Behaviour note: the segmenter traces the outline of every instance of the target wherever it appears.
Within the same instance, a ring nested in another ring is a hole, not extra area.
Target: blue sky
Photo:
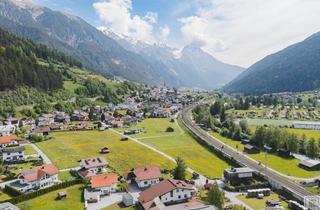
[[[33,0],[38,3],[49,8],[66,12],[80,17],[96,27],[104,27],[119,35],[129,37],[136,40],[140,40],[150,43],[163,43],[180,49],[189,44],[196,43],[204,50],[216,58],[227,63],[248,67],[257,61],[290,45],[300,41],[315,33],[320,31],[320,21],[314,21],[320,19],[320,0],[314,0],[200,0]]]

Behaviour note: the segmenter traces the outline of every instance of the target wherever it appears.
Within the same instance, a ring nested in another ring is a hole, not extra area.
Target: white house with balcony
[[[27,170],[23,172],[18,176],[18,180],[8,184],[8,186],[17,190],[24,193],[29,191],[32,190],[42,189],[53,185],[57,183],[59,183],[58,176],[59,171],[57,167],[52,164],[48,164],[43,166],[37,167],[33,169]]]
[[[2,158],[3,161],[8,162],[13,162],[25,160],[25,158],[26,158],[24,153],[25,149],[25,147],[6,147],[1,149],[0,150],[0,154]]]

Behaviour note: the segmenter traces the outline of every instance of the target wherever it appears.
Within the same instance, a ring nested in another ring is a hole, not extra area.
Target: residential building
[[[43,166],[37,167],[33,169],[27,170],[23,172],[18,176],[18,180],[8,184],[8,186],[17,190],[24,193],[33,190],[45,188],[53,185],[59,182],[58,177],[58,175],[59,171],[57,167],[52,164],[48,164]]]
[[[0,128],[0,136],[5,136],[10,135],[11,131],[11,126],[9,125],[1,125]]]
[[[8,135],[6,136],[1,136],[0,139],[0,147],[3,147],[1,148],[9,146],[18,145],[17,136],[15,135]]]
[[[161,182],[155,185],[154,185],[140,193],[140,195],[138,199],[139,203],[143,209],[148,210],[154,209],[158,209],[157,206],[162,206],[179,203],[183,202],[187,202],[189,200],[194,197],[196,191],[193,185],[188,184],[180,180],[168,179]]]
[[[124,177],[127,181],[127,183],[130,183],[135,182],[138,186],[140,188],[146,188],[156,184],[160,182],[160,178],[162,177],[161,172],[159,167],[151,166],[146,166],[148,167],[143,167],[137,168],[130,172],[125,174]]]
[[[83,178],[87,177],[91,177],[99,173],[103,172],[105,167],[107,166],[107,162],[105,158],[103,157],[96,157],[92,158],[80,160],[80,169],[78,170],[78,174]]]
[[[99,202],[100,201],[102,196],[105,196],[110,194],[111,193],[116,192],[117,185],[118,179],[118,175],[114,173],[110,173],[108,174],[95,175],[93,176],[91,178],[90,184],[91,182],[91,188],[87,188],[84,190],[85,206],[87,206],[87,203]]]
[[[2,155],[2,160],[8,162],[12,162],[25,160],[25,156],[24,151],[25,151],[25,147],[7,147],[0,149],[1,157]]]
[[[239,184],[239,183],[250,179],[253,178],[253,174],[255,171],[247,167],[244,167],[240,168],[235,168],[225,169],[224,172],[224,179],[223,177],[224,182],[229,183],[233,185]]]

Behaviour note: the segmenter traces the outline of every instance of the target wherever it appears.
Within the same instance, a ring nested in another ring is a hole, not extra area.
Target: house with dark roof
[[[52,164],[47,164],[49,165],[45,165],[37,167],[33,169],[23,171],[18,177],[18,180],[7,184],[7,186],[15,189],[19,191],[24,193],[33,190],[45,188],[53,185],[59,182],[58,177],[59,170],[56,166]]]
[[[164,180],[159,183],[154,185],[140,193],[138,200],[141,207],[146,210],[152,210],[161,209],[158,207],[179,203],[186,202],[194,197],[196,191],[194,186],[186,183],[180,180],[168,179],[169,180]]]
[[[79,176],[83,178],[87,177],[91,177],[99,173],[104,172],[104,170],[108,163],[104,157],[96,157],[92,158],[84,159],[80,160],[80,168],[78,171]]]
[[[2,158],[3,161],[8,162],[13,162],[25,160],[25,156],[24,151],[25,151],[25,147],[21,146],[23,147],[7,147],[0,149],[0,154]]]
[[[319,160],[309,159],[304,159],[306,160],[302,160],[299,164],[299,168],[300,167],[304,169],[312,171],[319,170],[320,170],[320,162]]]
[[[124,178],[126,179],[127,183],[130,183],[135,182],[138,186],[141,189],[149,187],[156,184],[160,182],[160,179],[162,176],[161,172],[159,167],[153,166],[145,166],[147,167],[142,167],[136,168],[131,171],[128,173],[124,174]]]
[[[243,151],[248,154],[255,154],[260,153],[260,149],[257,147],[250,144],[246,144],[244,145],[244,149]]]

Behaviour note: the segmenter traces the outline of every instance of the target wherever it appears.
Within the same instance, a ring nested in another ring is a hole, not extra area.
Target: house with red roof
[[[124,178],[125,178],[128,184],[135,182],[138,186],[140,188],[146,188],[156,184],[160,182],[160,179],[162,176],[161,172],[159,167],[153,166],[144,166],[146,167],[141,167],[133,169],[133,170],[128,173],[124,174]]]
[[[49,165],[45,165],[37,167],[33,169],[23,171],[18,177],[18,180],[10,183],[9,182],[8,186],[17,190],[24,193],[33,190],[45,188],[53,185],[59,182],[58,177],[59,170],[56,166],[52,164],[47,164]]]
[[[18,145],[17,138],[17,136],[15,135],[10,135],[6,136],[0,136],[0,147],[4,148],[5,147],[9,146]]]
[[[87,206],[87,203],[99,202],[100,201],[102,196],[105,196],[110,194],[111,193],[116,192],[117,185],[118,179],[118,175],[114,173],[107,173],[109,174],[104,174],[96,175],[92,176],[90,181],[91,185],[91,188],[87,188],[84,190],[85,206]]]
[[[169,180],[164,180],[157,184],[152,186],[140,193],[140,195],[138,199],[139,203],[143,209],[148,210],[156,210],[160,209],[160,206],[164,206],[173,204],[186,202],[193,198],[196,192],[195,186],[185,183],[184,181],[172,179],[167,179]]]

